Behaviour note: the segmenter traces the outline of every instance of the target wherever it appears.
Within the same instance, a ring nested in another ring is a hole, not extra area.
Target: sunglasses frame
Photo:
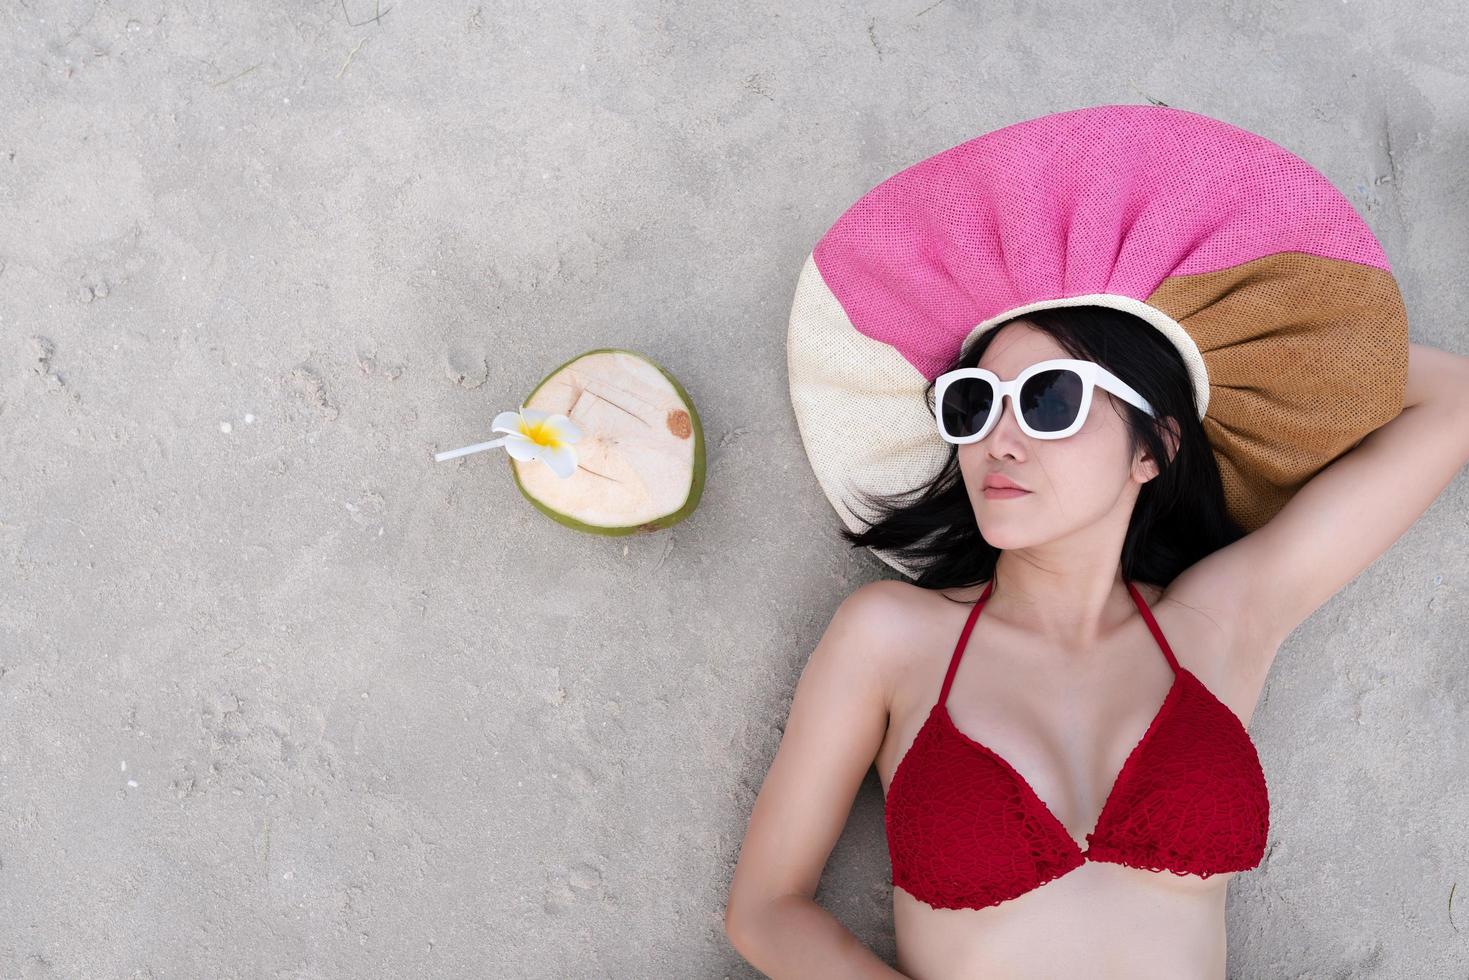
[[[1150,404],[1133,388],[1104,367],[1091,361],[1066,358],[1055,358],[1037,362],[1025,368],[1013,380],[1003,380],[989,370],[977,367],[959,368],[936,378],[932,410],[940,436],[947,442],[957,445],[969,444],[984,439],[999,421],[1007,395],[1020,428],[1031,438],[1050,440],[1065,438],[1077,432],[1087,419],[1096,387],[1100,387],[1152,416],[1157,417]],[[1064,429],[1045,432],[1033,429],[1026,421],[1016,399],[1026,382],[1035,374],[1053,369],[1069,369],[1080,377],[1082,384],[1082,397],[1076,419]],[[978,378],[988,381],[997,392],[988,417],[976,433],[966,437],[952,436],[945,428],[941,407],[948,387],[957,381]]]

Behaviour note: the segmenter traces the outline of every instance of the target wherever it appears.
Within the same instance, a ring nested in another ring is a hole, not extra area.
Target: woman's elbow
[[[724,915],[724,932],[731,945],[738,951],[742,951],[742,946],[750,932],[750,924],[757,916],[749,907],[749,902],[742,901],[732,894],[726,904]]]

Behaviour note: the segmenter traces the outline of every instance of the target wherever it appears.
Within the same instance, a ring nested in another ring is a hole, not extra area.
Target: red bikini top
[[[1128,581],[1127,587],[1176,676],[1155,717],[1124,763],[1083,850],[1027,782],[1003,757],[957,730],[946,708],[947,697],[968,637],[992,587],[992,580],[972,609],[957,643],[938,699],[891,779],[885,806],[885,824],[894,885],[935,908],[985,908],[1018,897],[1092,860],[1155,871],[1204,876],[1256,867],[1263,856],[1269,826],[1267,785],[1254,745],[1238,717],[1177,661],[1139,591]]]

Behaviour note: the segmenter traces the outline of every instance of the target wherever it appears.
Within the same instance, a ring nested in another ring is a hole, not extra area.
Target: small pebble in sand
[[[244,417],[245,424],[252,424],[255,420],[255,416],[251,413],[246,413]]]
[[[227,434],[232,432],[232,425],[227,421],[222,421],[219,426],[221,432]]]

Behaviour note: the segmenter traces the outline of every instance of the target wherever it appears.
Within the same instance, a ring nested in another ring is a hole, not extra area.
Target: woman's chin
[[[986,521],[978,523],[979,531],[987,544],[1003,550],[1015,550],[1035,543],[1034,537],[1021,531],[1010,522],[1002,521]]]

